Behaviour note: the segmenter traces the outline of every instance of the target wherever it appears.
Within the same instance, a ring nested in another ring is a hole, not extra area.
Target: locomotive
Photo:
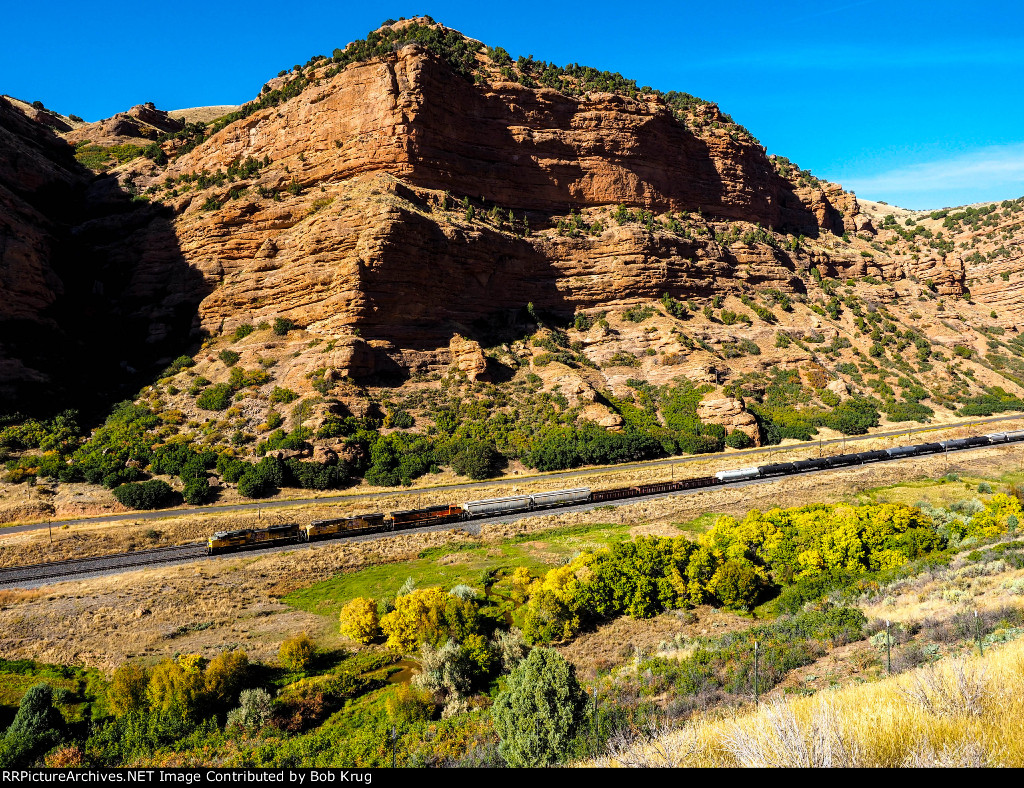
[[[588,503],[598,503],[797,474],[815,471],[1014,442],[1024,441],[1024,430],[977,436],[811,459],[746,467],[718,472],[711,476],[593,491],[585,487],[469,501],[411,510],[403,510],[313,521],[305,526],[294,524],[275,525],[267,528],[217,532],[208,538],[207,551],[210,555],[248,549],[256,549],[287,544],[417,528]]]

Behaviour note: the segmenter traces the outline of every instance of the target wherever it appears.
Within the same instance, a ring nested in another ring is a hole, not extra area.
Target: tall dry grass
[[[697,720],[678,729],[619,736],[610,743],[607,755],[590,765],[630,767],[1015,767],[1024,766],[1024,642],[1016,641],[984,656],[952,659],[870,684],[851,686],[800,699],[771,698],[755,713],[737,714],[726,718]]]

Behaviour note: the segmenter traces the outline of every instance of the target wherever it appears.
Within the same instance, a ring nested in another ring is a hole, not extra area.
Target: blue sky
[[[0,92],[94,120],[149,100],[164,108],[241,103],[255,96],[264,82],[282,69],[360,38],[387,18],[425,14],[486,43],[562,64],[576,62],[618,72],[657,88],[683,90],[718,103],[769,149],[866,197],[912,208],[929,208],[1024,196],[1024,3],[876,0],[756,3],[731,0],[629,3],[594,0],[589,3],[404,1],[384,2],[227,2],[129,3],[111,0],[98,6],[55,0],[49,3],[10,3],[5,10],[5,45],[0,51]]]

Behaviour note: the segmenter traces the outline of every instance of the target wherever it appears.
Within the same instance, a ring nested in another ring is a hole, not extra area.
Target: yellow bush
[[[303,672],[308,668],[316,654],[316,647],[314,641],[304,632],[284,641],[280,648],[278,657],[282,665],[293,672]]]
[[[372,598],[357,597],[344,606],[339,616],[341,633],[360,643],[369,643],[378,638],[380,634],[380,623],[376,603]]]
[[[234,702],[244,686],[249,669],[249,662],[246,652],[239,650],[230,650],[221,653],[209,662],[206,668],[204,679],[206,691],[210,699],[223,706]]]
[[[395,609],[381,618],[380,625],[387,638],[387,646],[396,651],[404,653],[410,652],[423,642],[439,643],[450,637],[460,641],[475,628],[475,605],[448,594],[437,587],[417,590],[398,597],[395,602]]]
[[[177,661],[165,660],[159,663],[152,669],[147,687],[147,697],[151,710],[175,714],[183,718],[196,718],[201,711],[205,701],[205,686],[204,675],[199,665],[198,655],[185,655]]]
[[[930,523],[919,510],[905,505],[888,503],[857,506],[848,504],[818,505],[787,509],[774,509],[764,513],[752,509],[740,522],[732,517],[722,517],[700,540],[702,546],[733,560],[744,559],[771,571],[776,582],[787,582],[795,577],[811,577],[832,571],[854,572],[892,568],[908,560],[895,543],[899,536],[912,529],[933,530]]]
[[[107,694],[108,705],[111,713],[118,717],[143,708],[146,702],[149,675],[144,667],[135,663],[123,663],[114,673]]]

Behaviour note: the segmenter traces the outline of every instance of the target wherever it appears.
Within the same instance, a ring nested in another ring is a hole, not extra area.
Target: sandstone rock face
[[[845,381],[841,379],[837,379],[830,382],[825,388],[838,396],[842,399],[844,399],[849,396],[849,388]]]
[[[378,368],[377,358],[373,348],[365,341],[356,337],[343,337],[337,340],[336,348],[331,354],[328,361],[329,367],[339,371],[341,375],[345,375],[357,378],[372,375]]]
[[[182,121],[169,116],[167,112],[156,108],[151,102],[133,107],[127,111],[97,122],[81,125],[64,135],[69,142],[76,143],[87,141],[92,144],[106,145],[129,144],[144,145],[156,139],[163,133],[173,133],[181,130],[185,126]]]
[[[540,312],[569,317],[578,310],[645,302],[667,294],[679,299],[735,294],[759,287],[801,294],[810,268],[830,277],[932,280],[939,295],[959,296],[967,279],[1017,271],[1021,248],[1007,245],[1006,260],[967,263],[959,255],[891,254],[870,239],[882,223],[863,214],[855,196],[830,183],[801,187],[781,176],[760,145],[731,128],[712,104],[697,107],[700,124],[681,124],[659,98],[595,93],[576,96],[504,81],[471,82],[419,47],[411,44],[383,59],[355,63],[331,75],[324,66],[299,95],[229,124],[190,151],[174,158],[181,141],[163,143],[172,161],[164,167],[142,156],[97,179],[82,171],[60,140],[21,113],[0,113],[0,284],[15,297],[0,301],[0,320],[54,324],[55,304],[74,295],[74,319],[85,326],[101,316],[129,326],[137,345],[118,349],[113,364],[152,370],[161,347],[167,359],[191,349],[183,341],[281,317],[290,319],[333,349],[316,359],[331,381],[456,368],[475,381],[488,371],[478,338],[531,303]],[[64,139],[142,145],[182,123],[149,104],[110,119],[74,128]],[[717,382],[719,370],[664,340],[635,343],[648,374],[662,381],[682,371],[694,381]],[[584,380],[561,391],[611,429],[619,417],[593,400],[595,388]],[[611,218],[620,203],[630,209],[682,214],[686,230]],[[47,378],[21,351],[0,349],[0,369],[28,382]],[[609,330],[596,324],[581,342],[596,363],[615,355]],[[725,222],[738,221],[817,239],[800,247],[795,237],[730,234]],[[1024,304],[1024,284],[1015,281],[991,293],[1009,306]],[[555,226],[572,211],[587,214],[583,232],[559,232]],[[249,177],[210,177],[246,160],[261,165]],[[89,261],[71,276],[54,259],[72,260],[66,240],[73,237],[72,251]],[[625,386],[631,367],[608,374],[608,387]],[[896,290],[878,285],[871,297],[881,303],[897,298]],[[737,339],[717,330],[704,338],[713,347]],[[130,196],[152,189],[152,205],[140,207]],[[751,429],[741,408],[728,428]],[[817,326],[813,337],[837,337],[836,328]],[[307,369],[290,369],[290,380],[302,383]],[[856,249],[835,236],[858,233]],[[74,198],[54,200],[35,198],[59,192]]]
[[[737,399],[731,397],[700,400],[697,409],[697,415],[700,420],[706,423],[713,423],[722,425],[729,432],[738,430],[748,435],[756,446],[760,446],[760,434],[755,417],[744,409],[743,404]]]
[[[149,127],[155,128],[166,133],[173,133],[179,131],[184,127],[184,123],[177,119],[170,117],[166,111],[157,109],[152,102],[132,107],[127,114]]]
[[[486,376],[487,361],[478,342],[464,338],[456,334],[452,338],[449,344],[449,350],[451,357],[451,363],[454,368],[466,376],[469,381],[474,382]]]
[[[0,400],[9,398],[32,404],[60,396],[64,384],[87,396],[103,384],[122,385],[128,368],[142,369],[159,357],[161,343],[175,335],[180,349],[182,327],[187,338],[199,302],[206,292],[180,255],[169,209],[134,202],[113,177],[96,177],[75,161],[72,148],[48,129],[33,122],[4,99],[0,99],[0,293]],[[82,392],[83,379],[97,380],[97,384]]]
[[[225,128],[205,144],[180,159],[171,172],[221,169],[239,158],[296,159],[293,178],[303,185],[344,179],[367,172],[386,171],[416,185],[481,198],[518,211],[567,213],[569,208],[623,203],[652,209],[694,211],[812,234],[823,228],[843,231],[843,220],[824,192],[801,194],[777,174],[759,145],[730,137],[725,128],[701,139],[675,120],[662,102],[598,93],[573,98],[547,88],[528,88],[513,82],[479,87],[454,74],[447,65],[414,44],[386,60],[354,64],[278,108],[262,110]],[[702,111],[717,113],[711,105]]]

